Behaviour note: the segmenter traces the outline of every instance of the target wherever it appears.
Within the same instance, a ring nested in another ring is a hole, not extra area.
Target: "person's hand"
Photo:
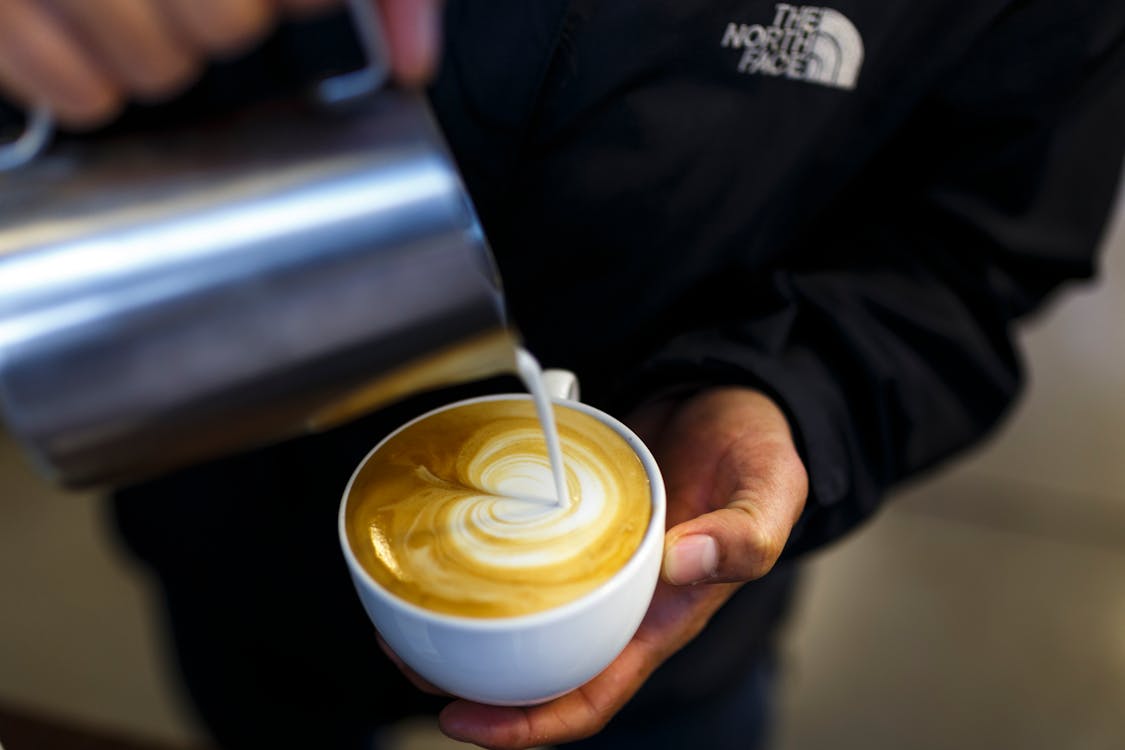
[[[664,477],[669,502],[663,578],[637,634],[611,666],[578,690],[545,704],[523,708],[486,706],[459,700],[448,705],[440,715],[440,727],[450,737],[492,748],[523,748],[577,740],[598,732],[625,704],[659,665],[694,638],[741,583],[761,577],[772,568],[805,504],[809,484],[805,468],[797,452],[785,416],[772,401],[760,393],[744,388],[717,388],[703,392],[679,404],[648,407],[628,421],[654,452]]]
[[[283,13],[297,14],[317,12],[339,4],[342,0],[0,0],[0,95],[24,105],[44,103],[64,126],[79,128],[95,126],[112,118],[128,100],[153,101],[171,96],[193,82],[209,58],[238,54],[266,35]],[[369,0],[378,4],[385,24],[395,78],[408,86],[424,83],[434,69],[440,46],[440,13],[443,0]]]

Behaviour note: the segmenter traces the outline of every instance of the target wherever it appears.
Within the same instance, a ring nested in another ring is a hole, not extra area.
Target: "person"
[[[339,559],[333,527],[339,491],[365,451],[384,433],[430,405],[503,385],[491,382],[415,397],[343,428],[188,469],[119,493],[115,511],[124,539],[159,578],[187,687],[210,731],[223,746],[367,747],[375,728],[407,714],[440,710],[440,727],[454,738],[503,749],[574,742],[576,747],[755,747],[767,739],[776,632],[793,592],[798,559],[844,535],[875,514],[888,489],[949,459],[986,436],[1008,410],[1024,379],[1013,331],[1067,280],[1089,278],[1125,152],[1125,5],[1113,0],[992,0],[954,5],[931,0],[900,6],[861,0],[835,0],[825,7],[747,0],[600,2],[594,0],[382,0],[399,84],[430,84],[429,94],[494,248],[513,318],[541,362],[578,372],[588,401],[630,421],[654,450],[668,485],[669,519],[663,577],[639,634],[607,670],[580,690],[534,708],[487,707],[416,692],[377,646]],[[0,86],[15,103],[46,102],[61,122],[76,128],[150,127],[291,89],[311,67],[339,65],[346,22],[274,26],[285,12],[308,12],[320,0],[50,0],[0,1]]]

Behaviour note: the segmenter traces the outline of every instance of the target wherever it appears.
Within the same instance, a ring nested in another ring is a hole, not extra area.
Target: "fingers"
[[[101,0],[95,3],[84,0],[51,0],[49,7],[56,11],[56,17],[71,35],[74,42],[91,58],[90,65],[97,68],[108,77],[119,94],[126,93],[143,98],[155,98],[182,87],[195,77],[199,67],[199,61],[192,48],[175,36],[159,9],[159,5],[148,0]]]
[[[441,15],[443,0],[383,0],[380,4],[389,44],[391,49],[393,75],[399,83],[409,86],[425,85],[432,76],[437,66],[441,44]]]
[[[0,0],[0,88],[23,103],[44,102],[63,125],[80,128],[98,125],[110,118],[128,98],[151,100],[175,94],[194,79],[208,56],[239,52],[266,33],[274,20],[273,0],[35,0]]]
[[[69,126],[84,127],[96,125],[112,116],[121,105],[121,92],[116,84],[94,59],[41,4],[27,0],[1,0],[0,5],[0,87],[26,105],[42,102],[48,105],[57,119]]]
[[[730,500],[726,507],[707,513],[673,527],[667,533],[663,577],[670,583],[681,585],[705,582],[730,582],[754,580],[768,573],[781,555],[790,532],[803,510],[808,491],[808,479],[803,463],[791,445],[780,442],[774,445],[755,444],[752,449],[733,445],[719,472],[731,478],[733,489],[728,495]]]
[[[633,697],[659,665],[696,636],[738,586],[732,585],[681,588],[659,583],[648,611],[637,632],[619,656],[595,678],[577,690],[544,704],[527,707],[506,707],[486,706],[461,700],[449,704],[438,717],[442,732],[455,739],[502,750],[558,744],[580,740],[599,732]]]
[[[272,0],[162,0],[157,3],[172,29],[199,54],[214,55],[230,55],[243,50],[262,37],[272,26],[274,19],[274,9]]]
[[[590,736],[601,730],[636,692],[666,655],[657,656],[650,645],[635,638],[605,671],[577,690],[544,704],[527,707],[508,707],[488,706],[461,700],[449,704],[440,714],[439,723],[443,732],[454,739],[500,750],[511,750],[576,741]]]

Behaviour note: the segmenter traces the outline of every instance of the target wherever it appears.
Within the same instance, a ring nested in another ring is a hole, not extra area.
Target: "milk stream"
[[[550,397],[543,382],[541,365],[532,354],[522,347],[517,349],[516,357],[518,374],[532,396],[539,421],[544,433],[548,455],[556,488],[556,505],[565,508],[569,506],[570,500],[566,484],[566,477],[562,457],[562,453]]]

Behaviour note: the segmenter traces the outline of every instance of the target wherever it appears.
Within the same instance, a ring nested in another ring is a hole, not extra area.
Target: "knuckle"
[[[565,728],[565,733],[568,740],[576,740],[585,738],[597,733],[607,724],[612,713],[595,701],[583,691],[578,692],[583,701],[583,709],[581,715],[577,719],[560,715],[560,722]]]
[[[198,20],[191,24],[188,30],[193,42],[206,52],[212,54],[230,54],[243,50],[259,39],[268,28],[272,17],[266,5],[258,0],[241,0],[227,5],[223,11]]]
[[[185,57],[162,65],[138,66],[133,69],[129,86],[131,93],[143,98],[156,99],[173,94],[184,88],[196,78],[200,69],[200,61]]]
[[[783,548],[783,543],[775,533],[758,526],[749,536],[747,555],[749,577],[753,579],[760,578],[770,571],[780,556]]]
[[[123,97],[115,90],[107,90],[104,94],[93,96],[79,103],[61,100],[48,102],[54,116],[64,127],[80,130],[92,129],[105,124],[119,112],[123,105]]]
[[[751,503],[742,499],[732,504],[732,508],[741,512],[743,516],[735,532],[737,554],[736,571],[739,577],[745,580],[752,580],[762,577],[771,570],[783,551],[785,539],[771,524],[764,522],[761,515]]]

